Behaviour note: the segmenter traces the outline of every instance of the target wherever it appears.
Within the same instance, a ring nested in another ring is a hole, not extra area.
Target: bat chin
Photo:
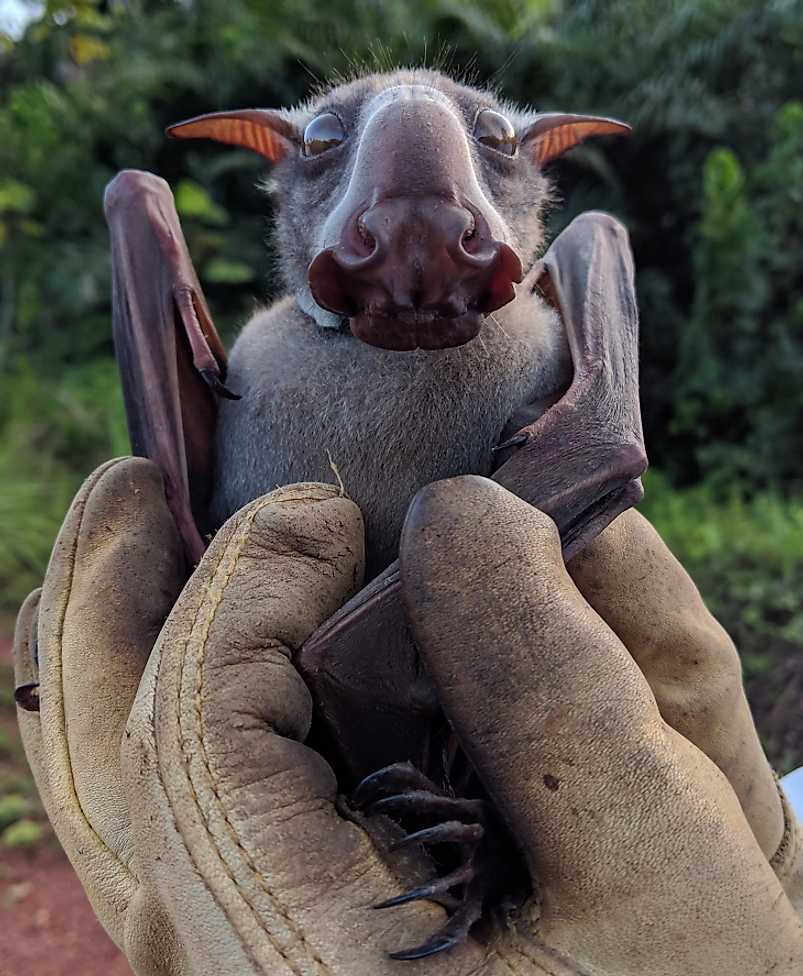
[[[389,316],[368,312],[361,312],[350,319],[351,333],[367,344],[392,351],[409,351],[417,349],[431,350],[451,348],[466,344],[479,334],[485,316],[476,309],[469,308],[461,315],[450,317],[420,311],[399,315]]]

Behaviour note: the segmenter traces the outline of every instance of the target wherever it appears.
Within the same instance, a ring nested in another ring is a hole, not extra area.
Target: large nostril
[[[469,254],[474,254],[480,245],[479,236],[477,231],[476,222],[472,214],[469,213],[470,221],[469,225],[462,234],[461,245],[464,251]]]
[[[332,248],[319,252],[308,269],[308,279],[314,300],[324,309],[346,317],[353,317],[361,307],[351,292],[351,282],[347,267]]]
[[[369,257],[376,249],[377,243],[376,239],[366,224],[365,219],[365,214],[361,214],[357,221],[357,229],[364,252],[361,256]]]
[[[463,205],[450,203],[439,208],[437,220],[434,224],[434,230],[439,231],[450,260],[458,267],[466,269],[483,267],[495,258],[496,250],[496,242],[490,233],[486,222],[470,208]]]

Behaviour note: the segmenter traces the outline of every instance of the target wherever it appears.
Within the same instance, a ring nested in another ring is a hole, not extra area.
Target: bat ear
[[[533,161],[540,167],[577,145],[590,136],[611,134],[626,135],[631,131],[631,127],[616,120],[591,116],[557,113],[546,113],[537,117],[524,134],[521,140],[522,151],[529,153]]]
[[[266,109],[246,109],[234,111],[207,114],[167,127],[166,134],[172,138],[208,138],[219,142],[249,148],[276,163],[282,160],[296,143],[293,125],[277,111]]]

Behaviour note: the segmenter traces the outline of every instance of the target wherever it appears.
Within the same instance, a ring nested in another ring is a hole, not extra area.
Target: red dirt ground
[[[91,909],[80,883],[63,852],[51,846],[39,846],[31,852],[16,849],[0,853],[0,863],[6,871],[0,881],[0,976],[132,976],[132,972],[124,956],[107,935]]]
[[[0,848],[0,976],[132,976],[132,971],[123,955],[104,931],[91,908],[80,883],[64,853],[59,849],[52,833],[32,851]],[[11,640],[0,640],[0,663],[12,664]]]

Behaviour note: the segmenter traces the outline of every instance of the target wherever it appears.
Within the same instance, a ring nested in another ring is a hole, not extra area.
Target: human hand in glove
[[[803,929],[766,856],[784,829],[772,800],[754,805],[716,729],[694,745],[667,703],[682,698],[683,672],[660,667],[661,604],[643,596],[668,578],[616,581],[608,571],[639,538],[640,526],[623,516],[572,565],[580,590],[564,569],[556,529],[549,519],[485,479],[465,478],[429,486],[412,505],[401,544],[402,585],[413,632],[450,722],[512,833],[533,879],[534,892],[518,918],[437,956],[414,962],[389,959],[397,948],[420,943],[443,922],[443,908],[424,901],[373,912],[370,907],[402,892],[410,879],[395,876],[371,836],[337,812],[335,778],[321,757],[303,744],[311,718],[310,696],[292,664],[292,654],[362,583],[362,524],[357,507],[326,485],[291,486],[254,501],[223,527],[185,587],[182,546],[167,509],[158,468],[139,458],[106,464],[87,481],[65,522],[41,593],[32,594],[21,612],[15,645],[20,699],[41,710],[20,712],[24,741],[44,804],[101,920],[140,976],[320,974],[324,976],[603,974],[607,976],[746,976],[803,972]],[[586,603],[585,592],[595,592],[601,616]],[[695,671],[690,691],[703,687]]]

